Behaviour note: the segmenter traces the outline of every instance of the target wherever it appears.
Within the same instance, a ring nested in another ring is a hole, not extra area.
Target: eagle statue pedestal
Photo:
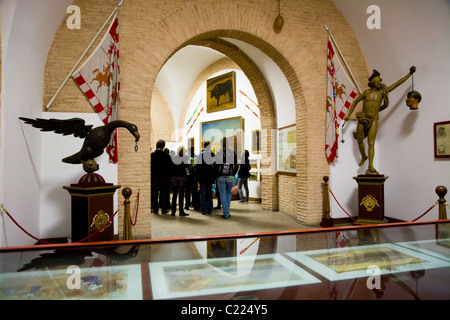
[[[88,242],[105,241],[109,241],[113,240],[114,232],[113,221],[107,221],[114,215],[114,193],[121,186],[110,183],[106,183],[103,177],[95,173],[88,173],[81,177],[78,183],[62,187],[70,192],[71,198],[71,222],[72,242],[83,240]]]
[[[62,159],[62,162],[72,164],[83,164],[83,169],[87,174],[82,177],[77,184],[62,187],[68,190],[72,197],[72,241],[104,241],[113,239],[113,222],[109,221],[113,213],[113,195],[119,187],[105,182],[101,176],[95,173],[99,168],[95,158],[103,154],[104,150],[110,143],[112,137],[117,128],[126,128],[135,138],[136,146],[134,151],[138,151],[137,146],[140,136],[137,126],[126,121],[120,120],[113,120],[101,126],[95,128],[91,125],[86,125],[84,120],[80,118],[62,119],[48,119],[19,117],[19,119],[32,126],[46,132],[52,131],[57,134],[68,135],[84,139],[81,149],[76,153]]]
[[[384,184],[388,177],[383,175],[359,175],[356,177],[352,177],[358,182],[358,222],[365,224],[379,224],[384,222]]]

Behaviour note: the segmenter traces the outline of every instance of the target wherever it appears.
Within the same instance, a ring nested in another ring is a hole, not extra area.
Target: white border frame
[[[318,273],[322,276],[331,281],[337,281],[341,280],[365,277],[371,276],[374,273],[368,269],[349,271],[339,273],[308,256],[311,255],[325,253],[329,253],[358,250],[372,248],[377,248],[386,247],[391,249],[423,260],[423,262],[407,265],[400,265],[391,271],[384,268],[380,268],[381,274],[388,274],[404,272],[415,270],[446,267],[450,267],[450,263],[446,261],[412,250],[394,244],[387,243],[383,244],[370,245],[350,247],[325,249],[300,252],[285,253],[310,269]]]
[[[269,254],[267,255],[247,256],[222,258],[203,260],[190,260],[159,262],[153,262],[149,263],[150,274],[152,291],[154,300],[161,299],[180,298],[184,298],[205,295],[220,294],[256,290],[260,290],[292,286],[297,286],[322,282],[292,262],[278,254]],[[219,280],[229,279],[229,284],[214,288],[210,283],[206,288],[196,290],[171,292],[168,285],[164,268],[170,266],[188,266],[198,264],[208,265],[215,272],[214,276]],[[267,275],[267,281],[263,283],[249,285],[245,283],[248,279],[253,269],[255,260],[272,259],[278,262],[285,270],[281,272],[290,272],[289,280],[278,281],[275,279],[271,280],[271,274],[279,274],[280,270],[273,269],[269,269]],[[212,261],[216,266],[219,262],[235,260],[237,267],[236,273],[228,273],[210,264]]]
[[[70,297],[59,299],[58,300],[143,300],[143,294],[141,270],[141,265],[136,264],[134,265],[112,266],[80,268],[79,276],[82,278],[89,275],[94,275],[99,272],[104,273],[102,274],[108,273],[123,272],[127,274],[127,278],[126,283],[127,287],[125,293],[111,293],[110,297],[102,298],[96,298],[90,299],[86,298]],[[50,269],[46,268],[38,271],[29,271],[9,273],[0,274],[0,288],[2,283],[3,282],[10,283],[15,278],[19,278],[23,281],[24,278],[35,278],[48,277],[54,280],[54,291],[59,291],[63,297],[64,293],[60,291],[61,283],[56,282],[54,276],[57,275],[65,274],[65,280],[76,274],[73,272],[68,272],[69,265],[66,269]],[[22,299],[42,300],[37,296],[28,296],[24,295]],[[78,290],[69,288],[66,290]],[[63,285],[68,285],[65,281]]]

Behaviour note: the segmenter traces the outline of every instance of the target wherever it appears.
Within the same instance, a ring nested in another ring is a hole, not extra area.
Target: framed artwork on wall
[[[277,140],[278,144],[277,149],[277,169],[278,173],[292,174],[296,174],[296,125],[294,124],[281,128],[279,128],[277,132]]]
[[[191,150],[193,147],[194,149],[194,154],[195,152],[195,138],[188,138],[187,141],[187,151],[189,155]]]
[[[211,145],[211,150],[216,153],[221,147],[221,142],[223,137],[232,138],[234,139],[234,150],[237,152],[238,156],[243,153],[244,125],[244,119],[241,117],[235,117],[231,118],[210,121],[201,123],[200,128],[201,146],[204,141],[210,141]]]
[[[450,121],[445,121],[443,122],[438,122],[434,123],[434,158],[450,158]]]
[[[207,90],[206,95],[207,113],[208,113],[231,109],[236,108],[236,76],[234,71],[233,71],[207,80]]]
[[[259,130],[253,130],[252,133],[252,153],[260,153],[261,149],[261,131]]]

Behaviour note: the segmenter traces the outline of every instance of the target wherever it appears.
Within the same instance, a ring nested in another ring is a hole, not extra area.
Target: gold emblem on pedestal
[[[360,205],[364,206],[367,211],[373,211],[374,208],[378,206],[379,208],[379,205],[376,198],[374,197],[370,194],[367,194],[362,200],[360,204]]]
[[[107,226],[106,224],[110,218],[108,214],[103,210],[99,210],[97,214],[93,217],[91,227],[90,225],[91,231],[95,231],[101,229],[100,232],[104,232],[107,227],[111,226],[111,221]]]

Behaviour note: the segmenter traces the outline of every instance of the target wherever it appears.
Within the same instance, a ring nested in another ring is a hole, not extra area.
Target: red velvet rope
[[[11,215],[4,207],[1,203],[1,208],[16,225],[20,229],[29,236],[39,242],[46,244],[54,244],[41,239],[34,236],[24,229]],[[97,230],[92,234],[82,239],[75,242],[76,243],[84,241],[92,237],[103,230],[112,220],[118,212],[118,209],[111,217],[103,227]],[[330,193],[336,202],[339,206],[351,219],[360,224],[363,224],[352,217],[342,206],[338,201],[332,191],[329,189]],[[138,192],[136,206],[135,215],[135,219],[134,224],[130,216],[130,221],[133,227],[137,222],[139,203],[140,192]],[[419,219],[429,212],[429,211],[435,207],[438,202],[435,203],[421,215],[412,221],[413,222]]]
[[[437,202],[434,204],[427,210],[421,215],[415,219],[411,221],[413,222],[419,219],[425,215],[427,213],[433,208],[434,208],[434,206],[439,202]]]
[[[46,244],[55,244],[38,238],[34,236],[24,229],[11,215],[4,207],[2,203],[1,206],[3,210],[8,216],[16,225],[19,228],[25,233],[32,238],[39,242]],[[72,243],[76,243],[84,241],[92,237],[103,230],[106,226],[107,227],[112,220],[118,212],[118,209],[105,224],[103,227],[97,230],[89,236],[77,241],[76,241]]]
[[[350,215],[341,205],[337,200],[335,196],[331,190],[332,189],[329,189],[330,193],[336,202],[339,206],[350,218],[356,222],[360,223],[361,225],[362,223],[358,221],[351,216]]]
[[[330,193],[336,202],[343,211],[353,220],[358,223],[362,224],[362,223],[356,220],[352,217],[350,215],[341,205],[337,200],[335,196],[331,190],[332,189],[329,189]],[[437,202],[434,204],[421,215],[415,219],[410,222],[413,222],[419,219],[429,212],[429,211],[435,207],[438,202]]]
[[[135,226],[137,222],[138,211],[139,205],[140,191],[138,191],[136,203],[135,217],[134,224],[130,216],[130,221],[133,227],[134,226]]]

